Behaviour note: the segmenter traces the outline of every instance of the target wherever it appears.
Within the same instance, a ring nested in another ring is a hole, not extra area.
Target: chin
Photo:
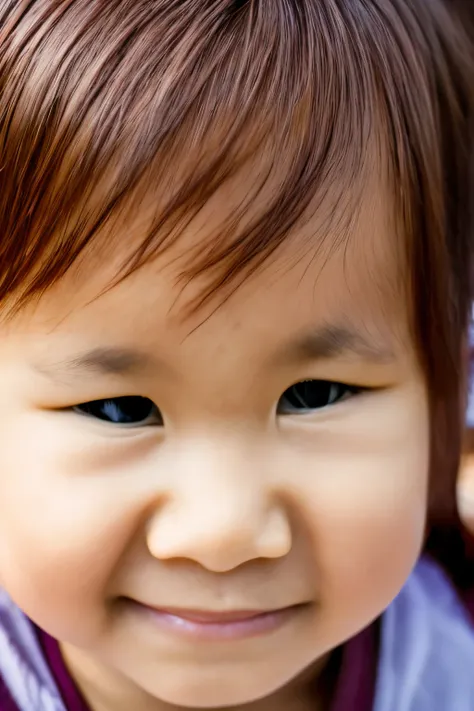
[[[259,672],[250,672],[246,674],[229,674],[217,666],[214,670],[196,668],[196,674],[183,674],[167,672],[164,678],[155,678],[145,683],[143,679],[139,685],[150,694],[161,701],[178,707],[195,708],[221,708],[245,705],[271,695],[287,684],[290,679],[263,678]]]

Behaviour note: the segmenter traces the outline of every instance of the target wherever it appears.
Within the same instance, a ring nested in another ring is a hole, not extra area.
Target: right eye
[[[115,398],[96,400],[80,404],[72,408],[76,413],[116,425],[129,426],[163,426],[163,419],[161,414],[157,407],[150,399],[138,396],[125,396]]]

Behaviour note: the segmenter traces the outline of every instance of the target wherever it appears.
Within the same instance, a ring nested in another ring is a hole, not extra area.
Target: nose
[[[268,486],[258,481],[257,472],[251,470],[247,457],[246,468],[237,465],[234,458],[205,458],[204,462],[201,456],[201,461],[195,461],[191,472],[177,474],[176,479],[179,483],[165,502],[157,506],[148,523],[146,540],[149,552],[159,560],[188,559],[213,572],[226,572],[246,563],[260,559],[277,559],[285,556],[291,551],[292,535],[289,517],[285,508],[272,493]]]

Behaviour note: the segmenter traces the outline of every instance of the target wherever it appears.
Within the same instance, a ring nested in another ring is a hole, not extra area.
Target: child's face
[[[202,325],[203,314],[184,320],[168,256],[159,259],[99,298],[93,299],[114,270],[112,262],[81,277],[71,275],[33,307],[2,327],[0,343],[0,579],[18,605],[42,627],[62,641],[66,657],[79,680],[111,678],[131,694],[144,692],[170,703],[188,706],[239,705],[271,694],[379,615],[401,588],[419,554],[424,532],[428,465],[428,419],[425,386],[409,339],[404,300],[390,259],[388,222],[376,204],[364,211],[347,248],[328,258],[298,251],[298,237],[289,241],[276,260],[244,285]],[[249,622],[182,622],[190,610],[220,613],[283,610],[287,612]],[[110,398],[87,409],[89,415],[73,410],[74,405]],[[141,396],[150,402],[113,400],[124,396]],[[287,389],[307,379],[320,382]],[[358,393],[338,383],[369,389]]]

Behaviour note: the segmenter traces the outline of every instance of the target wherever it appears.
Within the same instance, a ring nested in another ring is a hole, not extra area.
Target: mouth
[[[141,614],[146,615],[151,622],[159,627],[162,631],[190,639],[205,641],[227,641],[243,639],[270,634],[278,630],[299,615],[307,605],[300,604],[267,611],[261,610],[242,610],[214,611],[167,607],[157,608],[137,603],[133,604]]]

